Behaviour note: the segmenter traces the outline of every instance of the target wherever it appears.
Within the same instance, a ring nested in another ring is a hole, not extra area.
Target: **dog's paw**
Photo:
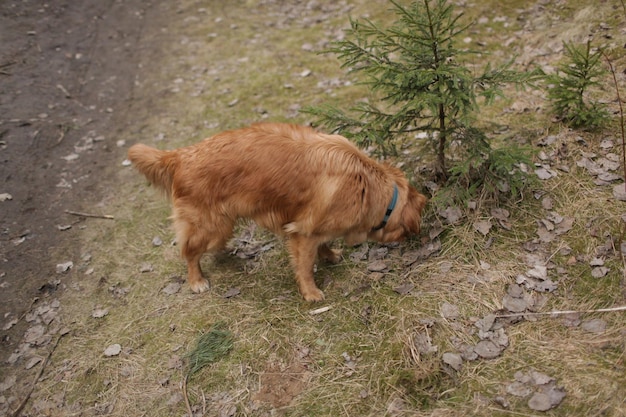
[[[331,249],[329,254],[327,255],[325,260],[330,263],[333,264],[337,264],[341,261],[342,257],[342,250],[338,249]]]
[[[312,302],[317,302],[322,301],[326,298],[325,297],[323,292],[317,288],[316,288],[303,293],[302,295],[305,300],[305,301]]]
[[[189,282],[191,289],[194,293],[200,293],[208,291],[210,288],[210,284],[208,280],[203,278],[201,279],[193,282]]]

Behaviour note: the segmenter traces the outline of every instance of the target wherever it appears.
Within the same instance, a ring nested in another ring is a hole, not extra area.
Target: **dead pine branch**
[[[20,416],[31,396],[39,379],[40,379],[45,369],[50,358],[54,352],[60,341],[62,337],[69,333],[69,331],[61,331],[54,344],[48,353],[34,379],[28,392],[16,410],[12,413],[12,417],[16,417]]]
[[[604,50],[601,51],[601,52],[607,62],[608,65],[613,78],[618,103],[619,107],[620,117],[620,128],[622,143],[621,141],[622,155],[622,164],[624,172],[625,184],[625,190],[626,188],[626,138],[624,122],[624,117],[622,101],[620,95],[619,87],[615,71],[612,62]]]
[[[547,312],[525,312],[505,314],[497,314],[495,318],[506,318],[526,316],[543,316],[561,315],[583,313],[596,313],[609,312],[626,311],[626,306],[619,306],[619,307],[585,310],[558,310]]]
[[[109,215],[104,215],[87,213],[68,210],[64,211],[68,214],[78,216],[90,218],[95,218],[108,219],[113,220],[115,216]]]

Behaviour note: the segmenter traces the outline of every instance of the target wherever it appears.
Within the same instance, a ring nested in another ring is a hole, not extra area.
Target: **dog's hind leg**
[[[306,237],[296,234],[289,237],[288,245],[290,251],[295,272],[295,277],[301,294],[306,301],[322,301],[324,298],[324,293],[315,285],[313,274],[313,269],[318,249],[320,242],[313,237]]]
[[[175,211],[175,217],[174,225],[178,242],[181,246],[181,255],[186,260],[188,269],[188,282],[193,292],[200,293],[210,289],[210,284],[203,274],[200,264],[201,257],[206,252],[214,252],[224,247],[232,231],[232,222],[224,222],[223,227],[208,229],[211,224],[205,221],[189,221],[181,217],[181,213]]]
[[[210,289],[209,281],[204,276],[200,264],[201,257],[206,250],[207,242],[205,234],[201,232],[192,224],[182,221],[177,221],[175,225],[178,243],[181,245],[181,256],[186,260],[188,269],[188,282],[192,291],[198,293],[206,291]]]

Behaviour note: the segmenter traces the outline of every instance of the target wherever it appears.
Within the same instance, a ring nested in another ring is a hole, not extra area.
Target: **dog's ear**
[[[421,214],[428,200],[425,196],[416,191],[413,187],[409,186],[407,201],[401,212],[401,223],[407,234],[420,234]]]

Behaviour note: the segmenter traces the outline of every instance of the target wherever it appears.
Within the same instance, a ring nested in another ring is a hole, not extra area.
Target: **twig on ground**
[[[613,78],[618,104],[619,105],[620,119],[621,137],[622,141],[621,145],[622,149],[622,161],[625,178],[626,181],[626,136],[624,122],[624,116],[622,103],[620,95],[619,86],[615,72],[612,62],[603,49],[601,52],[607,62],[608,65]],[[623,6],[625,4],[622,2]]]
[[[43,373],[46,366],[49,360],[59,343],[60,339],[64,336],[70,332],[68,331],[61,331],[54,344],[46,357],[42,363],[41,367],[34,379],[28,392],[16,410],[13,412],[12,417],[18,417],[22,412],[34,391],[37,382]]]
[[[188,396],[187,388],[187,384],[188,374],[187,375],[183,375],[183,379],[181,388],[185,403],[188,411],[188,415],[189,417],[193,417],[193,415],[191,407]]]
[[[114,216],[110,215],[103,215],[87,213],[74,211],[68,210],[64,211],[68,214],[85,217],[92,218],[110,219],[114,219]]]
[[[497,314],[495,318],[501,318],[516,317],[530,315],[559,315],[581,313],[592,313],[605,312],[626,311],[626,306],[622,306],[618,307],[586,310],[567,310],[559,311],[559,310],[547,312],[527,312],[504,314]]]
[[[328,311],[333,307],[331,306],[327,306],[323,307],[309,311],[309,314],[312,315],[316,315],[324,313]]]

